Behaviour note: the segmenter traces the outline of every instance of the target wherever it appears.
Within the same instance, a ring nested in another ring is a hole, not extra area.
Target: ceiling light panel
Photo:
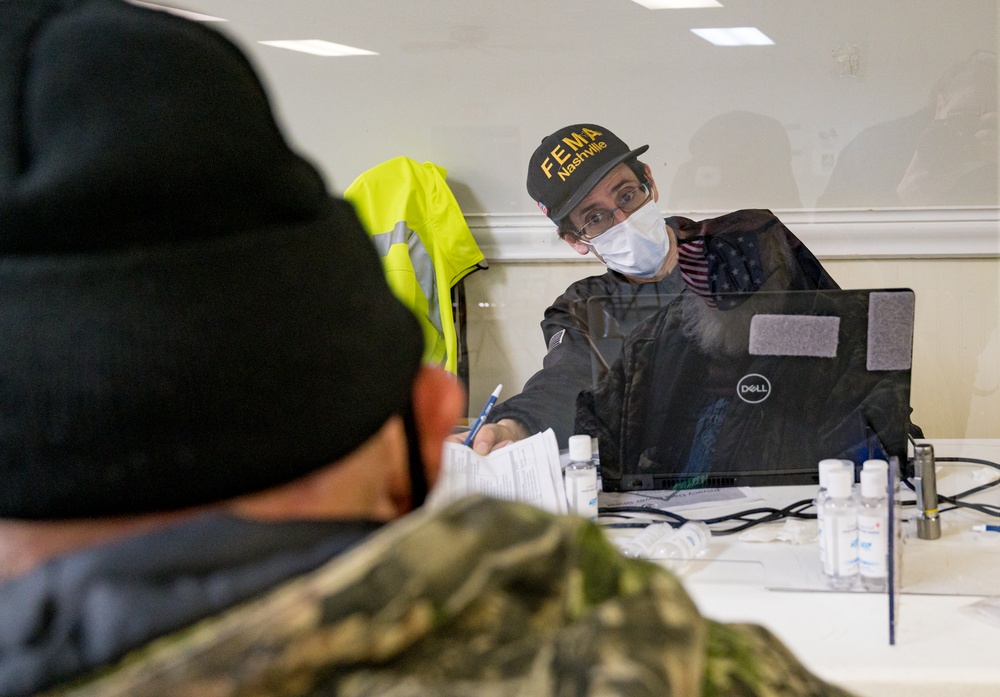
[[[716,0],[632,0],[642,6],[652,10],[661,9],[679,9],[724,7],[721,3]]]
[[[755,27],[730,27],[726,28],[695,28],[690,30],[700,37],[716,45],[721,46],[773,45],[774,41],[768,37]]]
[[[333,57],[367,55],[379,55],[375,52],[322,40],[313,39],[306,40],[259,41],[260,44],[327,57]]]

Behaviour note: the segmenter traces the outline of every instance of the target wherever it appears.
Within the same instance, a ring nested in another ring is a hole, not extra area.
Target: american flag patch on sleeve
[[[710,305],[714,306],[709,281],[709,266],[705,256],[705,238],[697,238],[678,244],[678,263],[682,278],[689,288],[707,301]]]

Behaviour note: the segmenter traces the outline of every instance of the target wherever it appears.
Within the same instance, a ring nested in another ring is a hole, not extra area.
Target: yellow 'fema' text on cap
[[[556,173],[564,182],[580,164],[588,157],[606,148],[607,144],[602,141],[597,142],[596,138],[603,135],[600,131],[583,128],[581,134],[573,133],[568,137],[562,138],[562,142],[571,148],[573,153],[568,152],[562,145],[557,145],[551,152],[551,157],[545,157],[540,166],[547,179],[553,177],[552,169],[557,165],[562,166]]]

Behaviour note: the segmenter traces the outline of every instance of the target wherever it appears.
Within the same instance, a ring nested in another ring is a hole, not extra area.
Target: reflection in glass
[[[998,205],[997,153],[997,73],[995,52],[979,50],[944,74],[932,87],[927,105],[915,113],[867,128],[843,148],[825,191],[817,202],[818,207],[869,206]]]
[[[690,138],[689,147],[691,158],[680,165],[669,192],[668,208],[705,210],[715,208],[722,202],[732,208],[792,209],[801,207],[800,193],[792,171],[792,147],[785,127],[775,118],[748,111],[731,111],[711,118]]]

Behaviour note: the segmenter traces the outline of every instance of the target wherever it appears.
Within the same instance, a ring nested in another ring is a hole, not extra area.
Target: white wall
[[[296,144],[316,161],[336,191],[342,191],[365,169],[400,154],[446,166],[460,203],[467,214],[523,214],[537,211],[524,189],[526,162],[542,137],[569,123],[594,122],[609,127],[631,144],[649,143],[648,157],[668,207],[676,211],[753,207],[812,208],[824,191],[838,154],[862,129],[910,114],[927,104],[931,85],[950,67],[968,58],[976,48],[997,51],[997,0],[804,0],[722,0],[723,9],[650,11],[629,0],[337,0],[284,0],[280,3],[237,0],[190,0],[182,4],[232,21],[216,25],[247,49],[264,75],[283,120]],[[260,45],[257,40],[321,38],[378,52],[377,56],[322,58]],[[773,47],[716,47],[691,33],[692,27],[755,25],[775,41]],[[723,150],[719,157],[703,154],[685,181],[702,184],[691,188],[674,178],[693,157],[691,150]],[[872,206],[864,197],[853,197],[835,206]],[[724,122],[704,131],[719,116]]]
[[[570,282],[598,268],[573,259],[524,191],[526,164],[540,138],[569,123],[596,121],[634,145],[650,144],[648,155],[665,211],[698,218],[744,206],[772,208],[821,257],[844,286],[907,285],[918,291],[918,317],[913,399],[919,421],[933,437],[1000,436],[997,340],[1000,250],[995,129],[989,130],[959,160],[977,173],[958,186],[945,176],[931,177],[927,188],[899,187],[926,125],[907,118],[930,105],[931,88],[941,75],[979,50],[998,50],[997,0],[722,0],[722,9],[650,11],[628,0],[285,0],[281,3],[241,0],[185,0],[184,6],[231,20],[219,27],[246,49],[262,73],[291,141],[319,166],[334,192],[343,191],[361,172],[389,158],[404,155],[441,164],[493,268],[469,277],[472,335],[475,339],[471,401],[479,405],[498,381],[509,396],[541,363],[542,341],[538,325],[543,310]],[[378,52],[378,56],[325,59],[259,45],[259,39],[322,38]],[[707,26],[756,26],[775,41],[773,46],[726,48],[709,45],[689,30]],[[861,186],[840,196],[826,195],[833,174],[851,165],[847,147],[866,130],[869,138],[846,181]],[[996,112],[996,77],[988,85],[978,85],[960,112]],[[897,191],[917,192],[903,200]],[[880,171],[895,160],[895,171]]]

